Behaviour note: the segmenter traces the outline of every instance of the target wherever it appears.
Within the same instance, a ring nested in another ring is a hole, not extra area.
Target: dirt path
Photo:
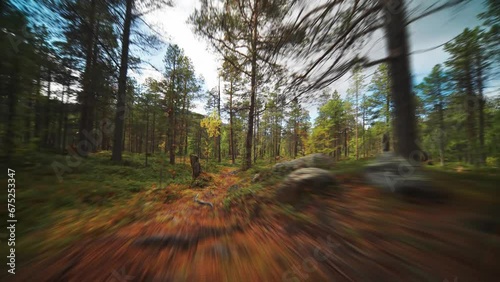
[[[36,263],[16,278],[20,281],[51,281],[440,281],[494,281],[500,274],[496,266],[500,249],[498,234],[485,234],[461,228],[459,222],[468,211],[453,202],[444,206],[407,205],[395,199],[387,200],[387,196],[355,179],[338,177],[345,191],[339,197],[311,198],[300,214],[287,215],[276,203],[263,203],[258,217],[250,219],[244,208],[234,208],[227,212],[222,205],[230,187],[241,180],[226,167],[210,187],[198,190],[200,199],[214,203],[214,208],[193,202],[193,196],[184,196],[171,202],[165,203],[148,218],[128,225],[110,235],[77,243],[56,257]]]
[[[18,278],[28,282],[35,273],[38,281],[262,281],[271,277],[279,280],[281,272],[265,262],[273,260],[270,250],[262,244],[269,239],[266,235],[267,230],[260,226],[252,226],[242,221],[238,215],[225,212],[222,204],[228,189],[240,180],[227,168],[222,170],[221,176],[213,177],[214,183],[209,187],[199,190],[199,199],[213,203],[215,208],[195,203],[192,197],[186,196],[166,204],[149,219],[131,224],[111,235],[77,243],[52,260],[40,262]]]

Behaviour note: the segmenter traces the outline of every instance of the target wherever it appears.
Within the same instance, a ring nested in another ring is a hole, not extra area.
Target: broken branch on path
[[[200,194],[196,194],[196,196],[194,198],[194,202],[198,203],[202,205],[207,205],[211,207],[212,208],[213,208],[213,204],[212,203],[201,200],[198,199],[198,195]]]

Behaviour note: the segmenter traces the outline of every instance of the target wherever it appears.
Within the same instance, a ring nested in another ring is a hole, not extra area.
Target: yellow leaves
[[[207,133],[208,133],[209,137],[216,137],[220,135],[220,128],[222,124],[222,122],[220,118],[214,110],[209,116],[205,118],[200,121],[200,126],[206,129]]]
[[[164,140],[163,142],[158,145],[158,148],[164,150],[166,145]]]

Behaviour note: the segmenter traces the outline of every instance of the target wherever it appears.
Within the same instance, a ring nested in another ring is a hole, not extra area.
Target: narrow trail
[[[158,205],[149,216],[125,226],[110,234],[77,242],[56,256],[37,262],[16,276],[16,281],[51,281],[292,281],[444,281],[453,281],[456,276],[461,281],[488,281],[494,275],[500,275],[496,265],[500,248],[500,244],[490,245],[494,241],[498,243],[499,238],[456,227],[464,212],[457,203],[446,206],[424,206],[403,204],[395,200],[389,200],[377,190],[364,184],[356,178],[339,176],[338,179],[344,191],[337,197],[312,197],[302,210],[300,217],[283,214],[276,204],[259,198],[260,213],[253,218],[248,216],[248,207],[225,209],[223,203],[230,187],[243,181],[227,167],[218,174],[212,174],[213,180],[209,187],[195,190],[200,199],[213,203],[214,208],[193,202],[193,192]]]
[[[248,281],[281,280],[282,268],[290,263],[283,261],[277,261],[273,256],[273,251],[269,246],[277,239],[266,236],[269,231],[265,226],[251,226],[236,214],[231,214],[223,210],[223,200],[231,186],[237,184],[240,179],[231,172],[230,168],[224,168],[218,178],[213,175],[214,183],[209,187],[197,190],[200,199],[214,204],[214,208],[196,203],[192,197],[186,196],[165,204],[149,218],[135,222],[120,229],[111,235],[79,242],[49,261],[44,261],[31,268],[20,280],[28,281],[32,273],[44,281]],[[274,242],[276,247],[280,242]]]

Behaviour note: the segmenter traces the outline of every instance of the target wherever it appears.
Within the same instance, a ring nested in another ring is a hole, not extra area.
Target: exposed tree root
[[[198,193],[194,198],[194,202],[198,203],[202,205],[207,205],[211,207],[212,208],[213,208],[213,204],[212,203],[201,200],[198,199]]]

